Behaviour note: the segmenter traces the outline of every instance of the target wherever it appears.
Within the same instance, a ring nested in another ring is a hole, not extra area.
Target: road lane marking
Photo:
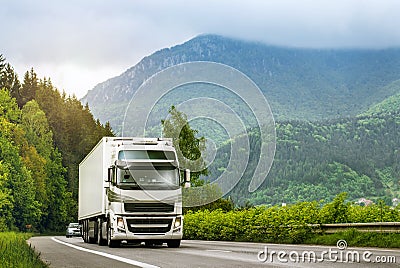
[[[207,249],[204,251],[215,252],[229,253],[233,252],[229,250],[224,250],[214,249]]]
[[[102,256],[108,258],[112,259],[129,264],[134,265],[145,268],[160,268],[160,267],[153,265],[133,260],[118,256],[103,252],[93,250],[74,245],[57,239],[58,238],[52,237],[52,240],[56,242],[75,249],[86,252]]]

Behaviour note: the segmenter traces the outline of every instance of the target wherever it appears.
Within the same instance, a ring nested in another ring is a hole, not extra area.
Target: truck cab
[[[179,163],[171,139],[143,138],[110,138],[103,139],[83,161],[80,165],[79,214],[79,220],[82,225],[82,235],[85,242],[96,242],[100,245],[106,244],[111,247],[116,247],[122,242],[145,243],[149,245],[166,243],[170,247],[179,247],[183,232],[182,197]],[[102,184],[101,188],[96,184]]]

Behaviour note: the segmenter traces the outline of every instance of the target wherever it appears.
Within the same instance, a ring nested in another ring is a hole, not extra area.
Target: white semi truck
[[[175,150],[171,139],[149,138],[131,138],[103,137],[79,165],[79,181],[78,220],[82,227],[82,237],[85,242],[116,247],[122,242],[127,243],[131,242],[138,243],[144,242],[149,245],[167,243],[168,247],[179,247],[183,232],[182,201],[182,196],[179,166]],[[189,181],[189,172],[185,172],[185,181]]]

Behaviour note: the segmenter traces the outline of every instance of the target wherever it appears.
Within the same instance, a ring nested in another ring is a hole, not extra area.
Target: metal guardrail
[[[343,231],[347,229],[356,229],[357,231],[364,232],[388,233],[400,233],[400,222],[376,222],[374,223],[349,223],[327,224],[312,224],[311,227],[319,228],[322,232],[329,233],[334,233]]]
[[[321,233],[325,233],[329,234],[333,233],[340,232],[350,229],[356,229],[357,231],[364,232],[387,233],[400,233],[400,222],[376,222],[372,223],[346,223],[324,224],[310,224],[304,225],[270,226],[253,226],[253,228],[259,229],[263,229],[263,232],[268,233],[273,232],[268,228],[303,228],[306,226],[310,227],[310,232]]]

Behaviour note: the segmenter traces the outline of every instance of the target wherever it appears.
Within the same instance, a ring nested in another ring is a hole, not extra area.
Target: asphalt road
[[[60,236],[56,237],[33,237],[28,242],[39,252],[42,259],[52,267],[105,267],[109,268],[130,267],[224,267],[333,267],[400,267],[400,250],[382,249],[352,248],[340,249],[335,246],[331,247],[253,243],[208,241],[198,241],[190,240],[182,241],[181,248],[169,248],[165,245],[156,247],[146,247],[142,245],[124,245],[119,248],[110,248],[93,244],[85,244],[81,238],[67,238]]]

